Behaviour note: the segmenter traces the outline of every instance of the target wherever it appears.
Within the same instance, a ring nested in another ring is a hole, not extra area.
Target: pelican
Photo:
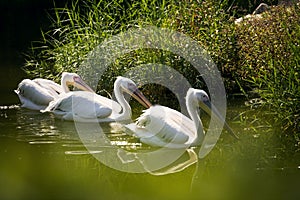
[[[181,148],[186,148],[190,146],[197,146],[201,144],[205,135],[199,114],[198,107],[202,108],[205,111],[210,114],[215,114],[221,122],[225,122],[225,126],[233,136],[237,137],[223,118],[211,104],[208,96],[206,92],[198,89],[190,88],[187,93],[186,98],[186,106],[191,119],[177,111],[164,106],[158,105],[153,106],[148,109],[137,119],[136,123],[125,125],[125,131],[130,131],[134,135],[139,138],[141,142],[149,145],[158,147]]]
[[[32,79],[34,80],[26,79],[22,80],[19,84],[15,92],[18,96],[22,105],[20,106],[22,107],[34,110],[42,110],[46,108],[50,102],[59,97],[60,94],[67,93],[70,91],[68,85],[72,85],[77,88],[87,91],[94,92],[81,78],[80,76],[75,73],[62,72],[61,86],[58,84],[50,80],[40,78]]]
[[[48,107],[41,112],[52,112],[55,116],[64,120],[72,121],[87,122],[103,122],[122,121],[131,119],[131,108],[129,104],[125,99],[123,93],[124,92],[128,93],[144,106],[148,109],[151,105],[151,104],[138,89],[135,83],[131,80],[127,78],[119,76],[116,80],[114,84],[114,92],[117,102],[108,98],[92,93],[84,91],[79,91],[62,95],[57,99],[51,102]]]

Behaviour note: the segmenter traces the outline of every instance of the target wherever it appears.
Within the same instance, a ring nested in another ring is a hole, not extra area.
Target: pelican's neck
[[[67,84],[67,81],[65,75],[64,77],[64,73],[61,80],[61,86],[63,90],[64,93],[66,93],[70,92],[70,90]]]
[[[131,117],[131,108],[129,104],[126,100],[123,94],[121,86],[121,79],[117,79],[115,82],[114,87],[114,93],[118,103],[121,105],[122,109],[122,111],[117,118],[119,120],[123,120],[130,119]]]
[[[186,104],[188,112],[193,122],[194,122],[197,133],[195,134],[197,134],[194,141],[193,140],[193,144],[197,145],[201,144],[204,138],[204,134],[203,127],[200,117],[200,113],[199,113],[197,104],[193,100],[193,94],[194,94],[192,89],[188,90],[186,98]]]

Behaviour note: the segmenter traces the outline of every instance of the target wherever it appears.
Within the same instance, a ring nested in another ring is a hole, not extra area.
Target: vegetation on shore
[[[277,6],[262,14],[262,18],[250,18],[237,25],[233,22],[237,16],[253,11],[254,5],[251,0],[246,4],[240,4],[244,1],[222,1],[222,3],[211,0],[203,1],[148,0],[138,1],[101,1],[87,0],[73,2],[64,8],[55,8],[49,16],[52,21],[52,27],[47,31],[42,31],[42,40],[33,44],[31,50],[27,55],[24,68],[30,77],[44,77],[58,81],[60,73],[64,71],[75,71],[85,59],[88,53],[107,38],[133,27],[142,27],[146,25],[152,25],[171,29],[185,34],[198,42],[201,46],[207,50],[221,72],[225,82],[225,86],[228,93],[243,93],[246,98],[252,98],[251,94],[255,92],[260,98],[260,104],[257,109],[268,109],[276,125],[287,133],[293,133],[296,140],[300,142],[300,52],[300,3],[288,8]],[[142,49],[127,54],[112,64],[106,74],[100,81],[101,88],[111,89],[114,76],[121,75],[134,66],[153,62],[165,64],[174,68],[186,77],[193,87],[203,87],[201,76],[192,70],[191,64],[170,52],[155,50],[153,51]],[[166,89],[151,85],[143,90],[149,89],[158,100],[169,97],[163,95]]]

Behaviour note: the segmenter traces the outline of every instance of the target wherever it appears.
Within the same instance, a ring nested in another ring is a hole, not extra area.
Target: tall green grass
[[[49,16],[53,24],[49,31],[42,31],[43,40],[38,43],[34,43],[28,56],[25,69],[29,76],[34,77],[44,77],[56,80],[58,81],[60,73],[64,71],[76,71],[86,58],[88,53],[103,41],[108,38],[121,32],[128,30],[129,28],[142,27],[149,25],[171,29],[185,34],[198,41],[201,46],[209,51],[221,71],[227,71],[223,65],[222,60],[227,60],[233,46],[234,32],[228,31],[227,27],[232,25],[227,14],[221,8],[226,4],[220,4],[213,1],[179,1],[172,0],[166,1],[158,0],[130,1],[100,1],[88,0],[86,1],[77,1],[70,4],[63,8],[54,8],[52,12]],[[152,63],[158,63],[170,66],[179,71],[193,86],[199,88],[204,86],[201,76],[189,63],[179,56],[167,51],[157,50],[142,49],[126,54],[112,63],[100,81],[101,88],[112,90],[114,78],[118,75],[122,75],[133,67],[143,64]],[[156,85],[154,86],[147,86],[145,90],[152,88],[152,101],[159,102],[171,94],[164,88]]]

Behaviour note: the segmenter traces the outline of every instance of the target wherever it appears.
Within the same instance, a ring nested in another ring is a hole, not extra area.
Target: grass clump
[[[54,8],[53,13],[50,17],[52,21],[52,26],[49,31],[42,32],[43,40],[38,43],[34,43],[27,58],[25,70],[30,77],[43,77],[53,79],[58,81],[61,71],[76,71],[86,58],[88,53],[107,38],[134,27],[143,27],[149,25],[171,29],[185,34],[199,42],[200,46],[207,50],[216,62],[219,69],[225,72],[227,68],[223,66],[222,60],[228,61],[228,55],[231,54],[234,44],[233,40],[234,36],[234,32],[228,30],[229,25],[233,31],[233,26],[229,19],[231,17],[225,13],[222,8],[226,4],[220,4],[213,1],[177,1],[173,0],[165,1],[146,0],[142,1],[100,1],[89,0],[85,1],[77,1],[67,5],[63,8]],[[185,77],[193,87],[203,88],[205,85],[200,75],[189,62],[171,52],[154,49],[140,49],[128,53],[117,59],[109,68],[102,77],[99,84],[101,87],[111,91],[114,79],[117,75],[121,75],[128,71],[133,67],[143,64],[152,63],[160,63],[171,67],[175,69]],[[153,98],[156,96],[160,99],[150,99],[155,102],[158,102],[164,98],[167,98],[170,94],[165,88],[161,88],[156,86],[148,86],[152,93]]]
[[[288,8],[279,6],[273,7],[270,11],[263,14],[262,18],[249,19],[245,21],[237,26],[237,34],[239,50],[239,59],[237,63],[239,67],[236,76],[239,81],[243,83],[244,89],[255,89],[264,101],[263,106],[268,108],[272,114],[275,120],[275,124],[279,124],[283,131],[288,132],[299,132],[300,116],[299,118],[300,108],[300,53],[300,5],[298,4]]]

